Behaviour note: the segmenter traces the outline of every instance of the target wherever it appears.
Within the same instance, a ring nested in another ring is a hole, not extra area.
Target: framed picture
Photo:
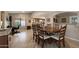
[[[58,22],[56,18],[53,18],[53,20],[56,24]]]
[[[66,23],[66,18],[61,18],[61,22],[64,23]]]
[[[48,21],[46,22],[50,22],[50,18],[45,19]]]

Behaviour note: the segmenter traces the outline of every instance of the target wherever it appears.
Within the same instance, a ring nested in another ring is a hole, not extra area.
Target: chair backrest
[[[33,31],[33,35],[37,35],[40,29],[41,31],[42,29],[42,27],[40,27],[40,24],[34,24],[32,27]]]
[[[32,26],[33,32],[33,36],[37,35],[36,34],[36,25],[34,23]]]
[[[43,31],[44,27],[44,25],[40,26],[38,26],[37,30],[38,34],[38,38],[39,37],[45,38],[44,37],[45,32]]]
[[[67,25],[63,25],[65,26],[61,26],[60,32],[59,35],[59,40],[63,40],[62,39],[64,40],[66,29]]]

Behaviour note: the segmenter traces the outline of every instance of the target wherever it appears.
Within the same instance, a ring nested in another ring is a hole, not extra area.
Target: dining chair
[[[45,34],[45,30],[44,32],[41,28],[38,33],[39,44],[40,42],[43,49],[45,43],[48,38],[49,40],[51,36]]]
[[[61,46],[61,42],[64,48],[65,46],[65,34],[67,25],[63,25],[65,26],[61,26],[59,33],[55,35],[52,35],[51,37],[60,49]]]
[[[40,29],[41,29],[40,24],[36,24],[35,26],[34,24],[33,31],[33,40],[37,43],[39,44],[38,33]]]
[[[39,36],[40,31],[42,28],[39,23],[37,26],[37,42],[39,45],[39,41],[40,41],[38,36]]]
[[[32,25],[33,33],[33,40],[36,41],[37,35],[36,29],[36,25],[34,24]]]

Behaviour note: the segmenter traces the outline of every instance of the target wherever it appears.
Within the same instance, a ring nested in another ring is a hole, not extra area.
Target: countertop
[[[8,34],[11,32],[11,28],[8,28],[4,29],[0,29],[0,36],[10,35]]]

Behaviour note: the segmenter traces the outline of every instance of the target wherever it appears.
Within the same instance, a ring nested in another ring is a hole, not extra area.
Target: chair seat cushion
[[[52,35],[51,38],[58,40],[59,40],[59,36],[57,35]]]
[[[49,36],[45,35],[44,37],[40,36],[40,38],[45,40],[51,38],[51,36]]]
[[[58,40],[59,40],[59,36],[60,35],[52,35],[51,38]],[[60,39],[61,40],[64,38],[62,37]]]

